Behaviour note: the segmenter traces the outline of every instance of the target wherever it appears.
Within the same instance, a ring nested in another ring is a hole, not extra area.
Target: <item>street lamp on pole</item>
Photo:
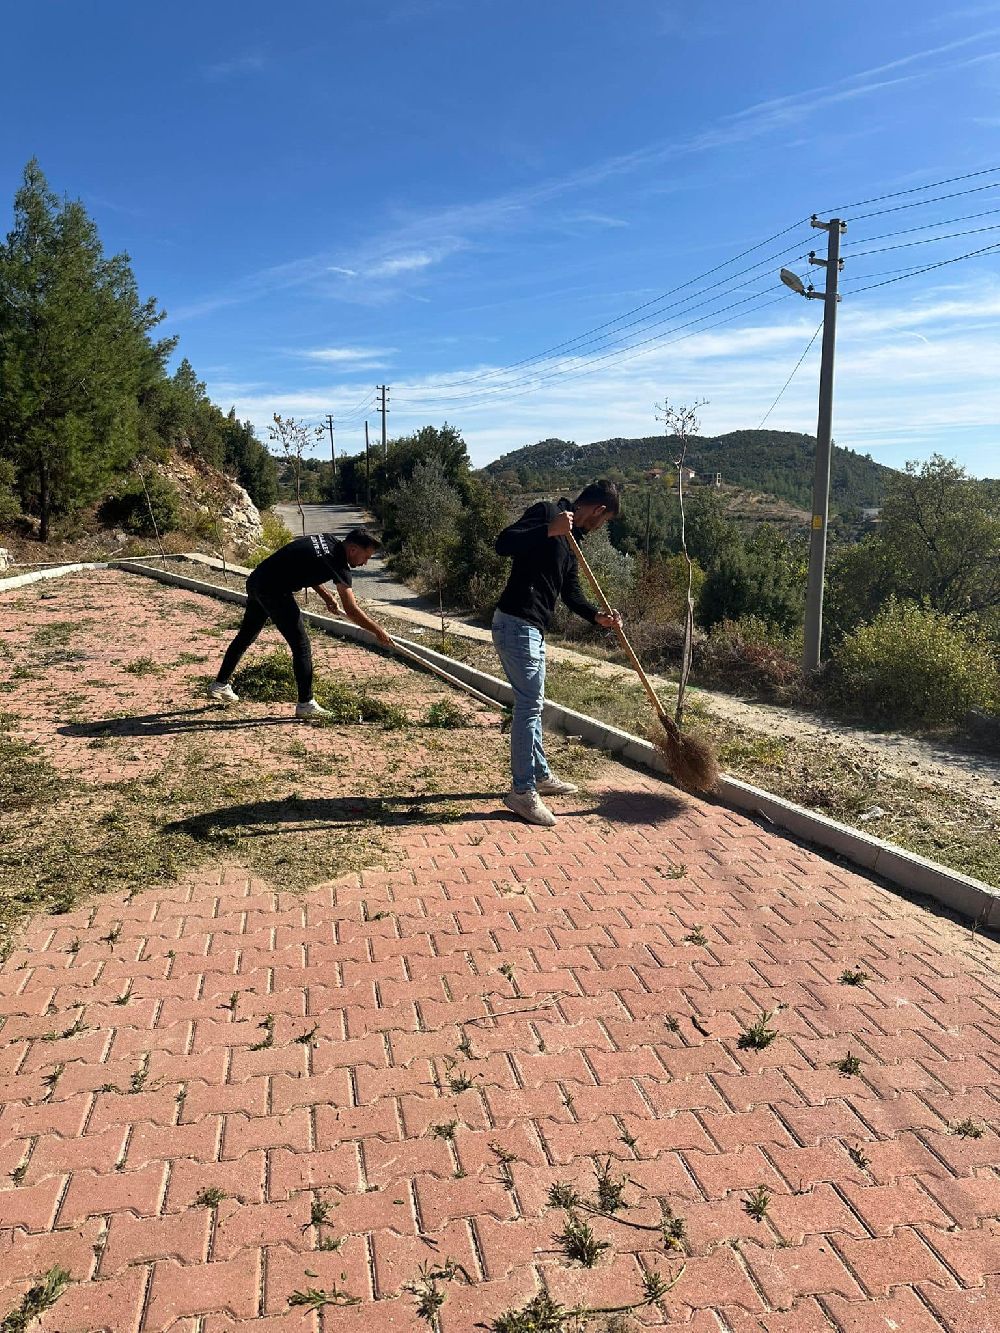
[[[804,630],[803,669],[810,673],[818,668],[821,658],[822,620],[832,454],[832,408],[837,305],[840,299],[837,291],[839,274],[843,264],[839,255],[840,239],[848,224],[836,218],[823,223],[814,214],[810,225],[828,231],[828,248],[825,260],[811,251],[808,262],[826,267],[825,291],[818,292],[790,270],[783,268],[780,273],[781,281],[792,290],[808,299],[823,299],[824,315],[812,512],[810,528],[810,549]]]

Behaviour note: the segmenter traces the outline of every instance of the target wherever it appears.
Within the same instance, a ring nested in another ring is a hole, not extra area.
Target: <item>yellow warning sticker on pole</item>
[[[812,529],[822,529],[824,525],[824,521],[822,516],[817,514],[818,515],[813,515],[812,522]]]

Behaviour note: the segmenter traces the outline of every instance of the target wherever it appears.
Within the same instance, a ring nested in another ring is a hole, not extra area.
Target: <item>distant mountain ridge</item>
[[[510,452],[483,468],[494,479],[514,482],[524,490],[571,489],[603,475],[622,481],[638,478],[652,469],[672,469],[676,459],[676,439],[660,435],[637,438],[614,438],[583,445],[553,437]],[[762,430],[739,430],[715,437],[691,437],[686,461],[702,481],[721,472],[723,483],[775,496],[804,509],[810,510],[816,440],[808,434]],[[831,474],[831,508],[837,511],[882,505],[888,479],[895,471],[865,455],[835,446]]]

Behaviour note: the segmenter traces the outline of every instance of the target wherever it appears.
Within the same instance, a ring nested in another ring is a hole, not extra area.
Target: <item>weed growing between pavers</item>
[[[771,1199],[771,1193],[765,1185],[760,1185],[750,1192],[743,1202],[743,1208],[747,1215],[760,1224],[767,1216]]]
[[[867,1170],[870,1164],[870,1160],[860,1147],[848,1147],[848,1153],[851,1161],[862,1170]]]
[[[140,677],[155,674],[159,674],[162,669],[152,657],[145,656],[133,660],[125,665],[122,669],[126,673]]]
[[[461,1278],[465,1282],[471,1284],[472,1280],[467,1271],[460,1263],[449,1258],[442,1264],[422,1263],[418,1278],[409,1283],[404,1284],[403,1290],[415,1296],[417,1316],[436,1328],[438,1314],[445,1300],[445,1291],[440,1284]]]
[[[330,1291],[310,1287],[305,1291],[297,1290],[293,1292],[288,1301],[290,1307],[303,1307],[314,1310],[320,1310],[327,1305],[348,1306],[361,1305],[361,1298],[339,1290],[335,1283]]]
[[[677,1284],[684,1272],[684,1266],[669,1281],[655,1270],[646,1272],[643,1281],[643,1299],[620,1306],[598,1307],[577,1306],[565,1307],[555,1302],[547,1292],[540,1293],[519,1309],[503,1312],[490,1327],[493,1333],[570,1333],[595,1318],[606,1317],[616,1318],[634,1313],[659,1301]]]
[[[841,984],[853,986],[862,986],[869,978],[869,974],[859,969],[854,969],[848,968],[841,973],[839,980]]]
[[[738,1039],[737,1044],[740,1049],[766,1049],[778,1036],[777,1031],[769,1026],[770,1021],[777,1011],[763,1014],[753,1025],[744,1028]]]
[[[0,1324],[0,1333],[25,1333],[36,1318],[54,1306],[70,1281],[70,1273],[58,1266],[54,1266],[26,1292],[18,1308],[9,1312]]]

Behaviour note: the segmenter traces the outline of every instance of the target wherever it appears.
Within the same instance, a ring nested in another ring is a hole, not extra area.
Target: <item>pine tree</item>
[[[22,507],[39,518],[41,540],[47,540],[53,517],[74,514],[99,496],[111,478],[126,467],[139,450],[140,400],[155,387],[175,342],[169,339],[152,342],[148,334],[164,318],[153,299],[141,302],[127,254],[105,257],[96,227],[79,201],[58,202],[35,159],[28,163],[14,206],[14,225],[0,251],[0,455],[14,463]]]

